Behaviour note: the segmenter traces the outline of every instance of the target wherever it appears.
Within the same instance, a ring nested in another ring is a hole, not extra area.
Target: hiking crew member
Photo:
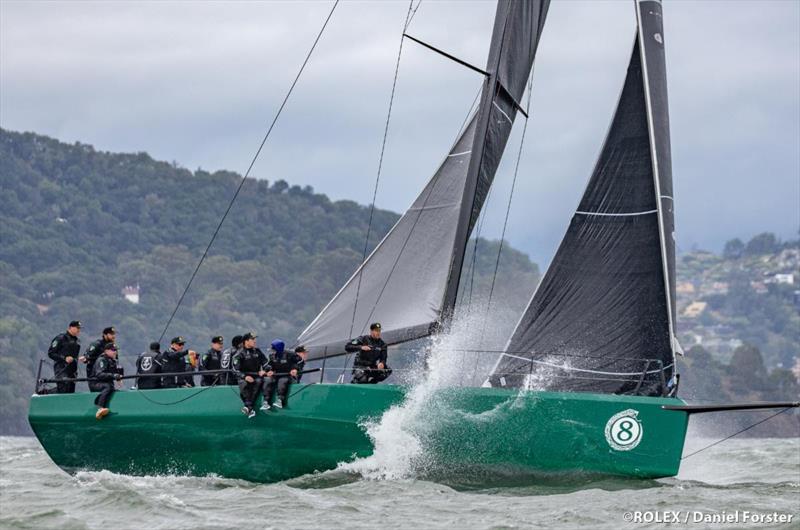
[[[136,362],[137,374],[146,374],[151,375],[161,373],[161,361],[160,344],[157,342],[151,342],[149,346],[149,350],[141,353]],[[137,388],[141,390],[148,389],[154,389],[161,388],[161,378],[153,376],[151,377],[145,377],[137,378]]]
[[[115,390],[115,381],[119,381],[122,376],[117,363],[117,346],[112,343],[106,345],[103,353],[97,358],[93,377],[98,380],[99,394],[95,399],[94,402],[99,408],[96,414],[96,419],[100,420],[111,412],[108,407],[111,397]]]
[[[289,384],[297,381],[298,373],[298,363],[302,361],[301,357],[294,352],[285,350],[285,343],[281,340],[274,340],[271,344],[271,351],[269,358],[263,393],[264,399],[261,409],[267,411],[274,407],[284,408],[287,404]],[[276,390],[279,400],[273,404]]]
[[[308,353],[306,348],[302,344],[294,349],[298,357],[297,365],[296,366],[298,374],[296,378],[296,382],[300,382],[302,377],[306,362]]]
[[[261,350],[256,347],[256,334],[248,333],[243,336],[242,347],[233,355],[231,363],[233,371],[237,377],[240,394],[243,404],[242,413],[251,418],[256,415],[254,405],[261,390],[262,378],[267,374],[268,360]]]
[[[372,323],[370,327],[370,334],[361,336],[349,342],[345,347],[346,352],[356,353],[352,372],[353,376],[351,383],[362,384],[375,384],[384,380],[391,375],[391,370],[387,364],[387,345],[381,338],[381,323]]]
[[[167,373],[184,372],[186,367],[185,357],[189,354],[194,354],[192,350],[184,350],[185,340],[179,336],[171,339],[171,348],[161,353],[162,372]],[[177,377],[173,376],[166,376],[162,378],[162,388],[175,388],[185,383],[184,376]]]
[[[65,333],[57,335],[52,341],[48,350],[48,357],[53,360],[54,378],[58,379],[67,378],[75,378],[77,375],[77,362],[80,349],[80,343],[78,337],[81,330],[81,324],[78,320],[70,322]],[[56,393],[74,393],[75,389],[75,383],[66,381],[64,382],[57,382]]]
[[[211,339],[211,345],[208,351],[202,355],[200,365],[201,370],[219,370],[221,367],[221,361],[223,346],[223,336],[216,336]],[[222,375],[227,374],[209,374],[201,376],[201,386],[211,386],[217,384],[220,380]]]
[[[114,344],[116,339],[116,332],[113,326],[103,328],[101,338],[90,343],[84,355],[79,360],[86,364],[86,378],[93,378],[94,366],[97,360],[105,351],[105,347],[109,344]],[[102,387],[97,381],[88,381],[89,390],[93,392],[99,392]]]
[[[242,335],[237,335],[232,338],[231,347],[222,351],[220,358],[220,369],[228,370],[232,369],[231,362],[233,355],[239,348],[242,342]],[[237,385],[238,383],[237,377],[232,373],[220,374],[219,384],[228,385]]]

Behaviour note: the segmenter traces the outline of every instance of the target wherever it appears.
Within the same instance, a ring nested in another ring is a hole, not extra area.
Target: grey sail
[[[662,395],[674,371],[673,331],[674,255],[671,176],[666,84],[660,2],[637,2],[638,31],[621,96],[600,155],[586,189],[559,249],[488,381],[495,386],[534,386],[551,390]]]
[[[383,323],[383,339],[391,345],[428,336],[442,326],[453,312],[467,241],[484,202],[509,136],[531,68],[549,1],[501,0],[498,4],[483,89],[477,110],[447,157],[410,208],[337,294],[296,340],[309,348],[309,360],[344,354],[345,343],[353,336],[365,333],[372,321]]]

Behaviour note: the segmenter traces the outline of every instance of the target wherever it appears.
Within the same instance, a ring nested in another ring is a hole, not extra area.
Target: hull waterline
[[[222,387],[116,392],[111,403],[112,414],[100,421],[95,419],[94,394],[32,396],[29,414],[30,425],[50,458],[65,471],[102,470],[134,475],[216,475],[259,482],[273,482],[336,468],[338,464],[373,454],[373,446],[363,427],[365,422],[379,419],[386,410],[403,402],[405,389],[390,385],[309,384],[293,386],[289,408],[246,419],[239,411],[241,404],[236,387]],[[663,410],[660,406],[682,404],[678,399],[572,393],[526,392],[493,388],[454,388],[440,391],[429,400],[447,402],[447,415],[432,403],[429,413],[421,414],[414,431],[431,463],[454,471],[467,466],[527,473],[572,472],[650,478],[673,476],[678,472],[688,418],[685,412]]]

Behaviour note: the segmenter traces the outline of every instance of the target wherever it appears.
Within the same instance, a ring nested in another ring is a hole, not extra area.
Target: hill
[[[81,143],[70,145],[44,136],[0,130],[0,183],[6,200],[0,214],[0,374],[0,425],[3,433],[27,432],[27,400],[33,387],[37,363],[52,337],[63,330],[68,321],[78,317],[85,324],[81,338],[85,347],[105,326],[116,325],[123,359],[129,370],[133,357],[160,334],[241,178],[237,173],[193,171],[153,159],[145,153],[125,154],[102,152]],[[252,179],[247,182],[167,335],[184,335],[194,349],[206,348],[211,335],[220,334],[230,337],[245,330],[256,330],[264,337],[282,337],[291,341],[343,284],[361,261],[369,213],[368,207],[349,201],[332,201],[310,188]],[[538,268],[525,255],[505,245],[496,293],[515,312],[521,311],[538,279]],[[488,284],[499,242],[480,241],[474,284]],[[374,247],[399,217],[397,213],[376,209],[369,246]]]

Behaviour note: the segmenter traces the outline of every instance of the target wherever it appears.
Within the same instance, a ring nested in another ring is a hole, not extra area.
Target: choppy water
[[[800,441],[775,439],[732,440],[685,461],[679,478],[648,481],[609,479],[560,480],[522,486],[508,483],[466,489],[415,479],[371,479],[354,470],[337,470],[268,486],[214,477],[133,477],[104,472],[82,472],[70,477],[53,465],[34,438],[0,437],[0,528],[143,528],[154,529],[209,528],[501,528],[623,528],[656,527],[661,525],[625,524],[624,513],[633,510],[688,510],[709,513],[743,511],[794,514],[794,523],[780,526],[800,529]],[[766,527],[761,525],[695,525],[691,528]]]

